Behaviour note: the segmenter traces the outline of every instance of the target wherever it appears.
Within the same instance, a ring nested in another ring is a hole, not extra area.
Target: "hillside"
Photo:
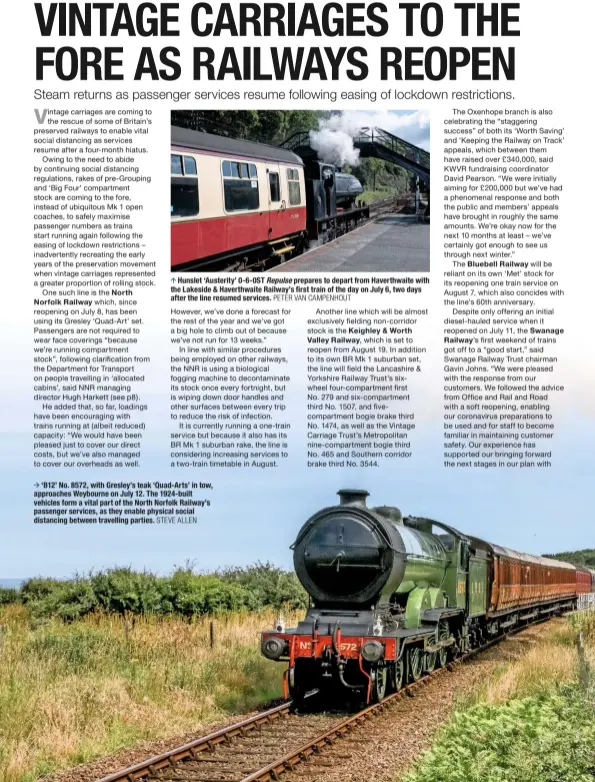
[[[582,550],[567,552],[563,552],[555,554],[544,554],[545,557],[551,558],[595,569],[595,549],[584,549]]]

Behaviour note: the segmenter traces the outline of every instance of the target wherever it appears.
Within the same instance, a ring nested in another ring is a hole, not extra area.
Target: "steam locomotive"
[[[402,515],[398,507],[367,507],[368,491],[340,490],[340,503],[317,512],[302,526],[293,545],[295,572],[311,599],[305,618],[292,630],[282,626],[262,634],[261,649],[265,658],[289,663],[284,678],[285,695],[301,706],[306,695],[315,688],[328,701],[344,695],[358,704],[381,700],[388,694],[455,658],[514,628],[575,608],[580,595],[595,592],[595,572],[568,563],[521,553],[469,536],[446,524],[430,519]]]
[[[361,183],[351,175],[338,173],[333,165],[314,159],[305,162],[290,150],[253,142],[233,139],[171,126],[171,271],[203,271],[265,268],[296,256],[312,245],[328,241],[349,230],[369,216],[369,206],[354,207],[357,198],[363,191]]]

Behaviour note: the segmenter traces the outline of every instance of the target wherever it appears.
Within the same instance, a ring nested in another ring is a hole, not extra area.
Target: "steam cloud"
[[[379,111],[360,111],[356,110],[331,115],[328,119],[319,119],[319,130],[310,131],[310,144],[317,153],[320,159],[340,167],[347,165],[357,165],[360,158],[359,151],[354,146],[353,140],[359,133],[362,128],[379,127],[425,149],[429,149],[430,117],[428,111],[401,112]]]
[[[328,118],[319,120],[319,130],[310,132],[310,144],[317,153],[320,159],[339,167],[346,165],[357,165],[359,161],[359,151],[354,147],[353,138],[361,126],[354,124],[348,114],[335,114]]]

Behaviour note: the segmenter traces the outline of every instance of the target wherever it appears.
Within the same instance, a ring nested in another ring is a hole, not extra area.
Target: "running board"
[[[455,638],[451,636],[447,639],[436,644],[435,645],[426,647],[425,651],[431,654],[435,652],[439,652],[443,648],[450,646],[456,643]]]
[[[500,623],[500,628],[507,628],[512,626],[516,624],[518,624],[519,619],[517,618],[513,618],[505,622]]]
[[[520,621],[531,619],[539,615],[539,612],[540,611],[536,610],[530,613],[521,615],[519,618]]]

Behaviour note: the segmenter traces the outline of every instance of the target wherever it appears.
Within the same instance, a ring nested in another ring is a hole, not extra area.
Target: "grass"
[[[3,628],[0,656],[0,782],[32,782],[41,776],[135,744],[138,740],[165,738],[201,728],[236,711],[248,711],[281,694],[282,665],[269,662],[259,654],[259,631],[273,625],[273,611],[221,616],[215,620],[215,649],[210,649],[208,617],[189,622],[176,617],[138,617],[134,620],[96,612],[69,624],[54,618],[42,624],[32,619],[25,606],[14,605],[0,608],[0,624]]]
[[[422,758],[416,769],[405,776],[404,782],[592,782],[595,774],[595,612],[572,615],[565,623],[543,632],[531,648],[501,667],[479,692],[456,706],[449,722],[438,732],[433,746]],[[582,631],[585,639],[585,665],[580,676],[576,637]]]

